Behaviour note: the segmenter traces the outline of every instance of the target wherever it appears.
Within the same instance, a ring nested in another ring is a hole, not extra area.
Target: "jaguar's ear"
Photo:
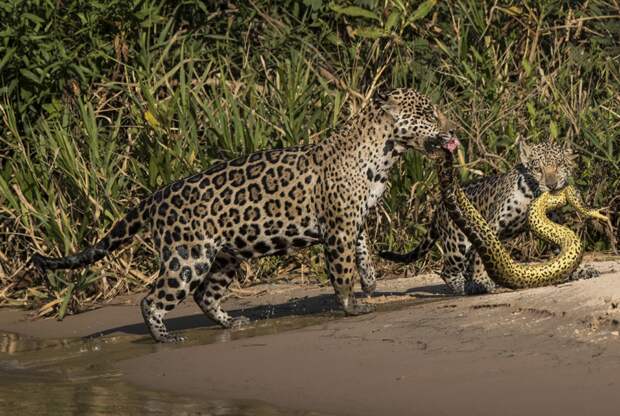
[[[374,95],[374,100],[379,103],[382,104],[386,102],[388,98],[389,95],[388,94],[385,90],[377,90]]]
[[[523,141],[519,141],[519,155],[520,161],[522,164],[526,164],[531,160],[532,156],[532,147]]]
[[[458,125],[446,116],[440,110],[435,107],[435,112],[438,123],[439,130],[443,132],[453,132],[458,129]]]
[[[448,129],[449,122],[447,118],[439,109],[435,109],[436,116],[439,126],[440,131],[447,131],[451,129],[449,127]]]
[[[396,119],[398,117],[399,113],[399,108],[398,103],[394,98],[393,96],[389,95],[382,101],[381,106],[382,110],[383,110],[394,118]]]

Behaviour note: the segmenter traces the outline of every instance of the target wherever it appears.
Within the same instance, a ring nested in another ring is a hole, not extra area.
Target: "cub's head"
[[[386,97],[382,97],[381,108],[395,120],[394,127],[393,139],[403,147],[416,149],[428,155],[434,154],[438,149],[443,148],[452,152],[458,147],[459,141],[449,128],[447,119],[442,115],[427,97],[414,90],[402,88],[391,91]]]
[[[571,176],[576,156],[569,147],[559,145],[550,141],[546,141],[539,144],[531,145],[521,142],[520,145],[520,160],[533,177],[538,183],[542,192],[560,190],[568,184],[568,178]]]

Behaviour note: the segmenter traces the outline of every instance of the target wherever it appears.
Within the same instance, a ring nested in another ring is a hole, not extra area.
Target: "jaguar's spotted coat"
[[[205,314],[224,327],[236,326],[246,322],[246,318],[232,318],[220,307],[220,301],[235,275],[241,260],[261,256],[285,254],[292,249],[318,244],[324,244],[328,275],[344,312],[353,315],[371,312],[372,306],[355,303],[352,291],[354,270],[359,269],[363,291],[372,292],[375,285],[375,273],[368,257],[367,240],[363,230],[364,218],[383,193],[390,169],[399,156],[410,148],[423,151],[442,146],[453,148],[459,143],[452,135],[441,131],[441,116],[427,98],[412,90],[400,89],[379,100],[374,101],[329,138],[314,145],[264,151],[215,165],[206,171],[175,182],[157,191],[128,212],[125,218],[116,223],[107,236],[93,246],[77,254],[57,259],[35,255],[32,262],[41,270],[75,268],[95,262],[126,243],[143,227],[149,227],[160,254],[160,274],[152,290],[141,302],[144,319],[153,337],[162,342],[179,340],[177,336],[169,334],[163,321],[164,315],[191,294]]]
[[[504,241],[513,238],[526,230],[528,209],[532,201],[543,192],[561,189],[565,187],[571,174],[574,156],[571,151],[552,142],[544,142],[536,145],[520,144],[520,157],[521,163],[506,173],[488,176],[467,185],[463,189],[468,198],[487,221],[492,230]],[[490,292],[495,288],[495,283],[489,278],[479,257],[462,231],[450,218],[443,200],[435,212],[429,231],[421,243],[410,252],[403,254],[387,251],[379,253],[380,256],[391,261],[409,263],[416,261],[430,251],[437,240],[441,241],[443,253],[443,267],[441,276],[452,292],[459,294],[474,294]],[[592,270],[582,269],[576,271],[572,278],[591,277],[597,273]]]

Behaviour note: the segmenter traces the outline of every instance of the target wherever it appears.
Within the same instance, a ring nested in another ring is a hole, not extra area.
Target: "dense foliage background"
[[[620,200],[620,5],[616,0],[511,2],[468,0],[447,1],[363,0],[353,2],[318,0],[250,1],[79,0],[7,0],[0,3],[0,300],[5,304],[26,304],[37,308],[40,315],[80,310],[98,300],[143,287],[153,280],[155,268],[148,237],[88,270],[35,276],[25,264],[34,250],[53,255],[68,254],[98,239],[129,205],[171,180],[205,168],[216,161],[259,149],[319,141],[356,111],[380,88],[414,87],[431,96],[460,127],[463,179],[508,169],[517,161],[517,138],[534,142],[549,138],[572,145],[581,155],[575,178],[589,205],[609,207],[615,230],[588,226],[567,214],[571,227],[584,233],[590,250],[616,250]],[[394,172],[391,188],[367,225],[377,247],[410,248],[422,237],[438,193],[431,163],[412,152]],[[261,261],[245,271],[252,277],[321,276],[320,249],[292,258]],[[516,255],[540,254],[540,245],[520,240]]]

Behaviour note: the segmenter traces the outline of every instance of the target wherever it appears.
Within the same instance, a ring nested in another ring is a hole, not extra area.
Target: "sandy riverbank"
[[[209,399],[259,400],[284,408],[340,415],[421,414],[519,415],[523,414],[606,415],[618,413],[620,402],[620,260],[594,263],[603,274],[600,278],[544,288],[474,297],[453,297],[446,294],[442,281],[434,275],[380,281],[378,291],[379,312],[349,319],[331,310],[334,306],[330,288],[281,284],[253,287],[247,297],[230,300],[225,307],[258,320],[249,329],[234,331],[216,329],[189,301],[171,315],[170,328],[187,332],[191,342],[179,347],[164,346],[114,364],[127,381],[147,389]],[[24,319],[24,311],[0,310],[0,330],[40,338],[59,338],[93,336],[118,337],[145,342],[146,332],[137,307],[138,297],[126,297],[97,310],[66,318],[63,322]],[[395,297],[400,303],[381,303]],[[202,344],[206,333],[210,341]]]

